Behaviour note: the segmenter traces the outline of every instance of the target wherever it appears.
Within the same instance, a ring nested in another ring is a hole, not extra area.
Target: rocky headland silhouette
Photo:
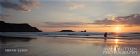
[[[58,31],[61,32],[76,32],[72,30],[60,30],[62,31]]]
[[[32,26],[26,23],[16,24],[18,23],[5,23],[4,21],[0,21],[0,32],[43,32],[35,27],[32,27]]]

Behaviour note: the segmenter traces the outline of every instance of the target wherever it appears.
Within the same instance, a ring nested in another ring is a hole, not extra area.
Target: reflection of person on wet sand
[[[104,39],[106,42],[107,38],[107,32],[105,32],[104,35]]]

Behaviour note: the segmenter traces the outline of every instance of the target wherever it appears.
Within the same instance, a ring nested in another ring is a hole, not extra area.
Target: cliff
[[[41,30],[40,30],[35,27],[33,27],[28,24],[22,24],[8,23],[3,22],[5,21],[0,21],[0,32],[41,32]]]

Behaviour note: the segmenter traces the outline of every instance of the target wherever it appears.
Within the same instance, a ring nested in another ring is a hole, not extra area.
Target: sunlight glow
[[[118,43],[119,39],[115,39],[115,44],[113,48],[113,52],[117,53],[115,52],[117,52],[117,48],[119,48],[119,47]]]
[[[122,31],[123,25],[116,25],[112,28],[115,28],[112,30],[116,33],[121,33]]]
[[[115,42],[117,45],[119,40],[117,38],[116,40],[115,38]]]
[[[113,16],[112,15],[111,20],[115,20],[116,18],[116,16]]]

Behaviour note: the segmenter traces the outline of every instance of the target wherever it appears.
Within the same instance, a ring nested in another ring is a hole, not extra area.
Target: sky
[[[45,32],[51,32],[63,30],[70,30],[79,31],[86,30],[89,32],[117,32],[115,31],[122,32],[140,32],[140,22],[139,24],[140,16],[140,1],[138,0],[0,0],[0,20],[11,23],[29,23],[29,24],[42,30]]]

